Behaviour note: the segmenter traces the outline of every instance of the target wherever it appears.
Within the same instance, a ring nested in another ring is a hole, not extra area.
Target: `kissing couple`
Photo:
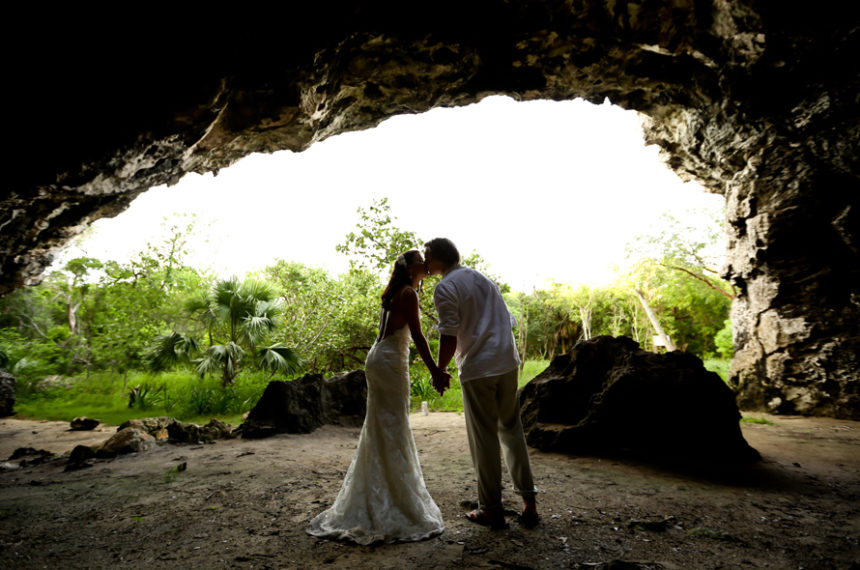
[[[445,530],[441,511],[426,489],[409,420],[410,390],[408,353],[410,337],[431,374],[434,388],[441,394],[450,386],[451,375],[445,371],[452,358],[456,359],[462,391],[468,440],[478,483],[478,507],[465,515],[471,521],[497,529],[507,527],[502,504],[501,463],[502,452],[516,492],[523,497],[523,509],[519,523],[530,528],[538,523],[534,484],[516,396],[519,360],[512,329],[515,322],[496,284],[478,271],[460,264],[460,255],[454,244],[446,238],[436,238],[424,244],[424,257],[415,249],[397,257],[388,283],[381,297],[380,332],[366,359],[367,403],[366,415],[355,454],[333,505],[310,521],[307,532],[313,536],[349,540],[361,544],[415,541],[436,536]],[[433,294],[439,321],[435,327],[441,335],[436,363],[420,326],[418,288],[426,275],[443,275]]]

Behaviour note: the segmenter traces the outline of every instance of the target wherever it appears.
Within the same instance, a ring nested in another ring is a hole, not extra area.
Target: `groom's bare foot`
[[[507,528],[509,526],[501,514],[493,516],[483,509],[474,509],[466,514],[466,517],[471,521],[489,527],[494,530]]]
[[[522,513],[519,517],[519,521],[521,525],[527,528],[532,528],[538,525],[539,519],[536,507],[536,500],[533,498],[523,498],[523,509]]]

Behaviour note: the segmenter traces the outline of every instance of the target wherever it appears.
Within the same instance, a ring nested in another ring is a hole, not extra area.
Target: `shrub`
[[[714,338],[717,351],[723,358],[730,359],[734,356],[734,350],[732,336],[732,327],[730,319],[726,319],[724,323],[724,327],[716,334]]]

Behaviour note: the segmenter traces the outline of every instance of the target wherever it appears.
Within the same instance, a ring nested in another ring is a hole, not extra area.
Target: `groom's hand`
[[[440,395],[444,395],[444,391],[450,387],[450,381],[451,375],[443,370],[439,370],[434,374],[432,376],[432,382],[433,386],[437,391]]]

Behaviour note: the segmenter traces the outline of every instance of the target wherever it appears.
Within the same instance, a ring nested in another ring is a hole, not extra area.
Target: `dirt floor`
[[[747,441],[762,453],[764,461],[749,472],[707,476],[651,466],[635,461],[531,452],[543,522],[531,531],[513,522],[508,530],[492,531],[464,519],[464,502],[475,498],[474,476],[468,455],[463,417],[449,412],[411,417],[429,491],[442,509],[448,527],[441,536],[424,542],[363,547],[313,538],[303,531],[308,520],[334,500],[357,440],[358,429],[327,426],[309,435],[283,435],[257,441],[227,440],[205,445],[162,445],[151,451],[100,461],[88,469],[64,473],[64,460],[12,469],[16,462],[6,462],[0,472],[0,566],[7,568],[507,568],[860,568],[860,423],[827,419],[765,416],[776,425],[742,424]],[[102,427],[93,432],[69,432],[65,423],[0,419],[0,459],[24,445],[63,454],[79,443],[92,444],[106,440],[115,428]],[[519,498],[506,490],[506,505],[517,510]]]

